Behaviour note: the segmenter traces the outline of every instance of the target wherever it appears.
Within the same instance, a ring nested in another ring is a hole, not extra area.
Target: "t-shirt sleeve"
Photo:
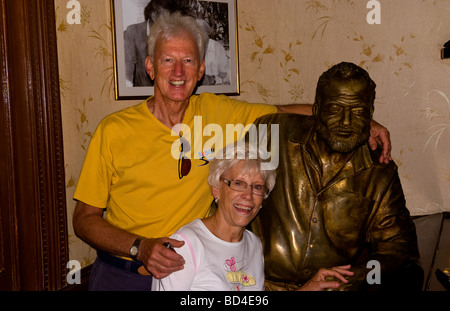
[[[261,280],[262,281],[258,284],[257,285],[259,291],[264,291],[265,289],[265,284],[264,279],[265,281],[264,266],[264,256],[261,242],[259,239],[258,250],[258,251],[254,253],[259,254],[257,259],[260,264],[259,277],[260,275],[259,280]]]
[[[186,243],[180,248],[176,248],[175,251],[183,257],[185,261],[184,269],[177,271],[162,279],[158,280],[154,279],[153,281],[157,284],[152,285],[154,290],[159,291],[188,291],[191,287],[194,280],[195,275],[197,268],[197,259],[191,244],[190,238],[188,233],[183,234],[177,231],[171,238],[184,241]]]
[[[272,105],[264,104],[250,103],[243,101],[236,100],[224,95],[216,95],[203,93],[199,98],[198,109],[200,109],[203,121],[205,125],[216,124],[220,126],[223,134],[224,143],[226,144],[230,143],[236,139],[242,139],[247,131],[249,130],[256,119],[265,115],[277,113],[277,107]]]
[[[108,154],[103,129],[102,123],[100,123],[93,135],[90,142],[82,167],[75,191],[73,198],[93,206],[101,208],[105,208],[108,201],[112,176],[111,164],[111,160]]]
[[[276,113],[278,109],[273,105],[254,103],[249,103],[244,101],[240,101],[228,98],[228,100],[225,100],[221,103],[225,106],[222,109],[222,113],[226,113],[229,115],[226,120],[229,120],[229,123],[247,125],[252,123],[258,118],[264,115]]]
[[[253,123],[258,118],[264,115],[276,113],[277,111],[277,107],[273,105],[253,103],[249,103],[245,101],[236,100],[224,95],[217,95],[208,93],[204,93],[195,98],[197,109],[196,114],[201,115],[206,123],[216,123],[223,126],[227,124],[240,124],[247,125]]]

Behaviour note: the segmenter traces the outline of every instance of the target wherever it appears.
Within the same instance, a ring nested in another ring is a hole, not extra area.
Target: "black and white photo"
[[[239,94],[238,60],[237,45],[237,34],[236,5],[235,0],[200,1],[196,0],[112,0],[114,49],[115,55],[114,63],[116,91],[115,90],[116,99],[143,99],[153,95],[153,82],[145,71],[145,60],[147,56],[147,38],[152,24],[161,13],[165,11],[171,12],[178,11],[195,18],[199,24],[209,36],[205,58],[205,75],[198,85],[196,93],[209,92],[219,94]]]

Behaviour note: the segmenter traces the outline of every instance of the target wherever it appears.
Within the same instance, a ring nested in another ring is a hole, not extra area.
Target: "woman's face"
[[[265,180],[259,171],[256,173],[243,173],[244,160],[237,162],[239,163],[223,174],[219,187],[212,187],[212,191],[215,198],[218,199],[218,212],[222,217],[222,219],[226,221],[228,225],[232,226],[245,228],[256,216],[260,209],[264,198],[264,196],[253,194],[251,185],[261,185],[265,186]],[[236,191],[230,188],[222,179],[231,180],[238,180],[244,182],[249,186],[242,192]]]

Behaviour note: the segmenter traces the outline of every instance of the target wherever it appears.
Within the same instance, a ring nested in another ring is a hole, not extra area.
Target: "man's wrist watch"
[[[139,253],[139,248],[141,241],[145,238],[141,237],[138,237],[134,242],[131,247],[129,251],[129,254],[131,258],[135,261],[137,261],[137,257]]]

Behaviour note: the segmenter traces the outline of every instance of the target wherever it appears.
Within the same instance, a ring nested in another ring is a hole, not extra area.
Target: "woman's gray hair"
[[[268,154],[263,152],[261,148],[258,148],[246,142],[239,142],[227,145],[223,150],[216,154],[215,158],[210,161],[209,168],[208,184],[212,187],[219,188],[223,175],[235,166],[241,161],[245,161],[242,174],[253,174],[260,173],[265,181],[265,185],[271,192],[275,185],[276,175],[276,170],[261,170],[261,164],[265,162],[269,162],[267,155]]]
[[[147,52],[150,57],[152,62],[154,61],[154,52],[156,43],[160,36],[162,39],[169,40],[184,34],[187,32],[194,38],[197,44],[200,58],[200,61],[203,61],[206,52],[205,47],[208,37],[208,36],[193,17],[183,15],[179,12],[171,13],[165,12],[162,13],[151,27],[147,43]]]

